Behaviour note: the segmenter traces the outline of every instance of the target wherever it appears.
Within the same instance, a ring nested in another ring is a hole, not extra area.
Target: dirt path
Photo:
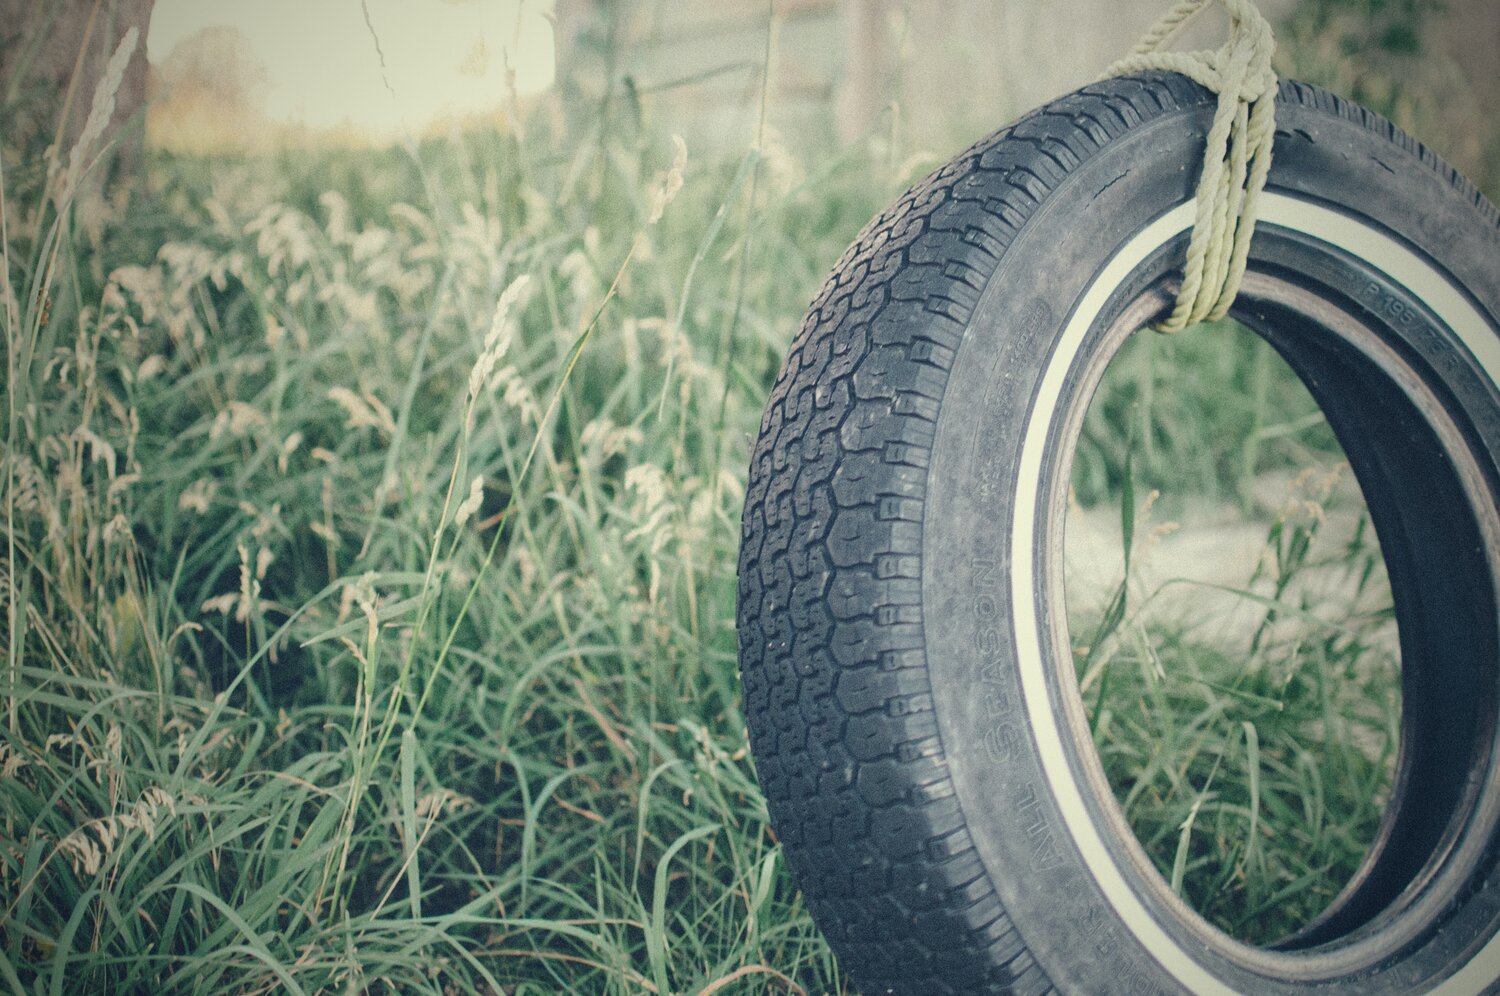
[[[1143,500],[1137,516],[1129,595],[1130,617],[1136,624],[1166,624],[1190,634],[1194,640],[1232,652],[1245,652],[1269,609],[1263,599],[1276,599],[1277,555],[1269,540],[1278,517],[1283,521],[1281,547],[1287,549],[1294,527],[1314,532],[1304,564],[1279,597],[1280,604],[1298,607],[1306,614],[1279,622],[1276,637],[1290,637],[1323,629],[1311,616],[1339,627],[1390,605],[1389,588],[1371,529],[1356,485],[1348,472],[1263,476],[1252,488],[1249,510],[1199,497]],[[1102,505],[1087,510],[1073,503],[1068,512],[1065,553],[1070,618],[1098,619],[1119,585],[1124,569],[1120,509]],[[1390,622],[1360,624],[1360,639],[1395,651],[1395,626]]]

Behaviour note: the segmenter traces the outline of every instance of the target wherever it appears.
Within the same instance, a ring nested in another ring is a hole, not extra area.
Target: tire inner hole
[[[1114,356],[1087,411],[1072,465],[1065,544],[1067,619],[1080,692],[1097,751],[1125,818],[1164,880],[1204,918],[1244,944],[1266,945],[1294,933],[1323,911],[1356,872],[1377,832],[1392,787],[1401,721],[1400,656],[1390,583],[1360,487],[1318,406],[1294,372],[1261,338],[1231,319],[1167,335],[1138,332]]]

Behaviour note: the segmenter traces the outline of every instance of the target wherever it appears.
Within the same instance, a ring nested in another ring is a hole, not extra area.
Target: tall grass
[[[739,710],[732,627],[734,553],[744,465],[765,389],[795,318],[852,232],[896,189],[766,158],[748,137],[740,154],[703,162],[625,117],[591,114],[515,134],[469,134],[384,153],[156,159],[153,202],[109,226],[107,251],[81,235],[79,205],[56,185],[24,197],[6,173],[5,671],[0,760],[0,975],[17,991],[733,992],[841,989],[839,973],[786,875],[755,784]]]
[[[1076,497],[1095,509],[1075,508],[1069,528],[1087,535],[1102,515],[1117,515],[1118,573],[1112,586],[1091,591],[1079,573],[1099,559],[1100,543],[1070,539],[1069,616],[1079,682],[1095,743],[1123,813],[1163,878],[1213,924],[1250,943],[1272,943],[1310,923],[1352,877],[1374,838],[1391,791],[1400,724],[1399,660],[1389,582],[1362,498],[1340,448],[1305,387],[1265,343],[1230,320],[1165,338],[1145,332],[1134,335],[1111,365],[1088,416],[1072,476]]]

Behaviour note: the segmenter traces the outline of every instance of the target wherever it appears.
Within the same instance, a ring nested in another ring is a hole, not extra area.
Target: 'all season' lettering
[[[1002,636],[1002,608],[999,596],[1001,581],[999,566],[995,560],[976,557],[971,559],[973,599],[974,645],[978,660],[976,691],[990,718],[989,728],[982,741],[991,762],[1002,763],[1015,758],[1026,737],[1017,724],[1018,714],[1007,667],[1009,646]],[[1056,839],[1034,785],[1025,783],[1018,801],[1033,867],[1040,871],[1056,867],[1062,863]]]
[[[998,564],[993,560],[975,557],[971,560],[973,597],[972,610],[974,622],[974,646],[978,661],[977,690],[988,713],[994,717],[1008,717],[1014,704],[1011,693],[1004,679],[1003,655],[1004,643],[1001,631],[1001,610],[998,596],[1000,580]]]
[[[978,661],[975,689],[980,701],[991,720],[991,724],[982,741],[988,757],[994,762],[1006,762],[1015,759],[1025,736],[1015,722],[1014,693],[1006,678],[1005,657],[1007,647],[1002,635],[1000,602],[998,596],[1000,581],[998,564],[992,560],[976,557],[971,562],[974,597],[972,608],[974,624],[974,647]]]

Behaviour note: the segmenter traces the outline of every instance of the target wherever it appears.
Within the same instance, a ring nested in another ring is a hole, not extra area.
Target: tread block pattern
[[[949,370],[981,292],[1016,234],[1062,178],[1132,124],[1206,99],[1194,85],[1173,77],[1141,81],[1116,80],[1066,98],[987,138],[920,182],[859,234],[813,302],[776,381],[753,456],[743,524],[738,625],[745,700],[761,782],[794,873],[843,966],[867,990],[931,994],[994,991],[1041,994],[1053,989],[1009,922],[978,858],[952,788],[932,712],[920,608],[921,528],[929,450]]]
[[[752,457],[742,526],[737,623],[745,707],[762,787],[794,875],[843,967],[866,992],[1044,994],[1054,990],[1000,905],[956,800],[932,711],[921,610],[921,540],[929,452],[950,368],[985,285],[1017,234],[1063,178],[1127,131],[1171,111],[1212,104],[1212,95],[1179,75],[1154,73],[1105,81],[1060,99],[976,144],[914,186],[858,234],[811,305],[775,382]],[[1316,88],[1283,82],[1280,100],[1326,110],[1393,137],[1464,190],[1468,184],[1393,126]]]

